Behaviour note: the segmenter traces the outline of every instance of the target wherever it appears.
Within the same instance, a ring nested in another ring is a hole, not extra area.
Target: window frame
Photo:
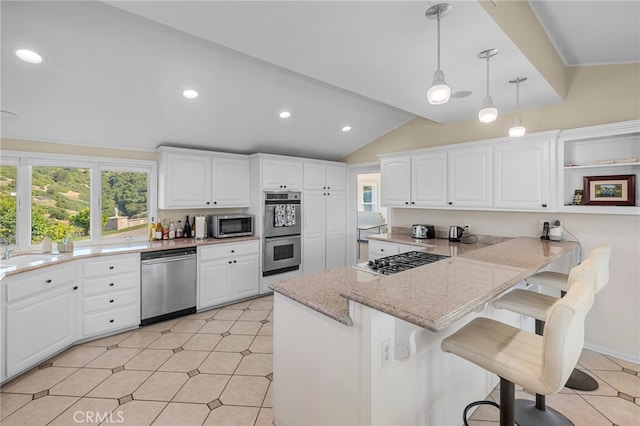
[[[148,220],[157,215],[157,162],[152,160],[135,160],[122,158],[81,156],[77,155],[14,151],[2,151],[0,161],[2,165],[15,165],[9,162],[17,162],[16,187],[16,250],[25,251],[39,249],[42,244],[31,244],[31,215],[32,167],[37,166],[90,168],[90,203],[91,215],[90,236],[88,240],[74,242],[74,246],[82,246],[114,244],[149,240],[147,236],[114,238],[102,238],[101,210],[102,200],[102,189],[101,174],[103,170],[135,172],[144,172],[148,174],[147,185]]]
[[[378,185],[377,181],[373,180],[361,181],[358,187],[358,194],[359,198],[358,207],[359,211],[367,211],[363,209],[365,205],[371,205],[372,207],[371,212],[375,212],[379,211],[378,198]],[[364,194],[365,192],[364,187],[371,186],[371,191],[372,199],[370,203],[364,203]]]

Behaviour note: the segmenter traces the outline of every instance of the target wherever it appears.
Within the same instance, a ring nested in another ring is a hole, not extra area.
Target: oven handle
[[[154,264],[172,262],[188,260],[196,260],[196,254],[188,254],[190,255],[175,256],[159,258],[140,261],[142,265],[150,265]]]

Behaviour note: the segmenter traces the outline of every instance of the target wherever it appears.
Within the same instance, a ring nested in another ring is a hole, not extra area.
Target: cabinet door
[[[408,207],[410,203],[411,187],[411,177],[410,173],[411,165],[411,157],[400,157],[402,158],[386,159],[381,160],[381,205],[391,207]]]
[[[53,290],[41,293],[37,296],[24,299],[7,305],[7,339],[6,343],[7,363],[7,373],[9,377],[14,375],[34,365],[73,343],[75,339],[75,320],[77,313],[76,293],[73,282],[69,282],[68,285],[63,285]]]
[[[491,151],[491,147],[488,146],[448,151],[448,187],[449,191],[448,204],[454,207],[490,207],[492,204],[492,177],[491,170],[492,166]]]
[[[303,230],[302,228],[303,238],[323,236],[325,235],[325,203],[326,193],[319,191],[305,191],[303,195],[302,214],[303,212]]]
[[[247,159],[217,158],[212,158],[212,173],[213,177],[212,186],[212,202],[214,207],[247,207],[249,204],[249,164]]]
[[[309,236],[303,237],[303,259],[302,266],[305,275],[321,272],[325,270],[325,263],[326,241],[325,234]]]
[[[524,140],[499,144],[494,147],[495,157],[494,173],[495,199],[494,206],[500,208],[547,210],[549,205],[549,181],[550,175],[549,140],[545,138],[544,140]]]
[[[344,192],[335,192],[332,190],[326,197],[325,210],[326,220],[326,252],[325,269],[328,270],[346,265],[346,197]]]
[[[291,190],[297,190],[301,189],[302,185],[303,174],[302,163],[298,162],[290,162],[286,161],[281,163],[281,181],[283,185],[284,189]]]
[[[303,188],[306,190],[322,190],[326,189],[326,181],[325,177],[326,167],[320,164],[304,163],[303,166]]]
[[[368,246],[368,260],[374,260],[383,257],[393,255],[399,253],[399,248],[397,244],[384,242],[375,240],[369,240]]]
[[[262,185],[264,189],[273,189],[275,190],[282,189],[281,176],[281,163],[278,161],[270,160],[262,160]]]
[[[411,204],[419,207],[428,206],[445,206],[447,203],[447,156],[446,152],[427,155],[421,155],[412,157],[411,172]]]
[[[230,259],[218,259],[213,261],[201,262],[199,267],[198,288],[198,309],[212,306],[224,303],[231,300]]]
[[[259,268],[258,255],[256,255],[236,257],[238,258],[233,260],[233,262],[230,268],[231,287],[232,299],[238,299],[252,296],[259,293]]]
[[[326,181],[327,189],[334,191],[345,191],[346,187],[346,168],[343,166],[338,166],[326,165]]]
[[[208,155],[199,156],[173,153],[166,153],[161,160],[165,164],[161,167],[165,173],[160,173],[161,185],[164,189],[160,197],[159,208],[180,208],[185,207],[198,208],[209,207],[211,200],[211,161]]]
[[[326,246],[325,251],[326,255],[325,266],[325,270],[329,270],[345,266],[346,264],[346,232],[336,232],[334,233],[327,233],[326,240]]]

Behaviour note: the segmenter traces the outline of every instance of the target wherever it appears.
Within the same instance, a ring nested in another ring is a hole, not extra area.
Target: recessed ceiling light
[[[282,118],[289,118],[291,115],[292,114],[288,111],[282,111],[281,113],[280,111],[279,117]]]
[[[198,97],[199,95],[197,91],[190,89],[183,91],[183,96],[188,99],[194,99]]]
[[[43,62],[43,58],[39,54],[34,51],[26,49],[18,49],[14,52],[18,58],[26,62],[34,64],[39,64]]]
[[[353,128],[350,126],[345,126],[342,128],[342,132],[348,132]]]

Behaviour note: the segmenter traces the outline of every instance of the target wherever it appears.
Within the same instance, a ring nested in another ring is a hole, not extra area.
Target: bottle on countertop
[[[163,230],[162,225],[160,221],[160,219],[158,219],[155,230],[155,240],[160,241],[163,239]]]
[[[152,216],[149,228],[149,241],[154,241],[155,239],[156,225],[154,219]]]
[[[176,230],[176,237],[177,239],[185,237],[184,236],[184,231],[181,220],[178,220],[178,224]]]
[[[187,238],[191,238],[192,234],[192,231],[191,226],[189,221],[189,217],[187,214],[186,218],[184,232],[184,237]]]
[[[168,235],[168,239],[171,240],[175,239],[176,235],[176,228],[172,218],[170,221]]]
[[[164,240],[168,240],[169,238],[169,226],[167,222],[167,219],[164,219],[163,222],[162,235],[162,239]]]
[[[192,224],[191,229],[192,237],[195,238],[196,236],[196,231],[195,233],[196,228],[195,215],[192,219]]]

